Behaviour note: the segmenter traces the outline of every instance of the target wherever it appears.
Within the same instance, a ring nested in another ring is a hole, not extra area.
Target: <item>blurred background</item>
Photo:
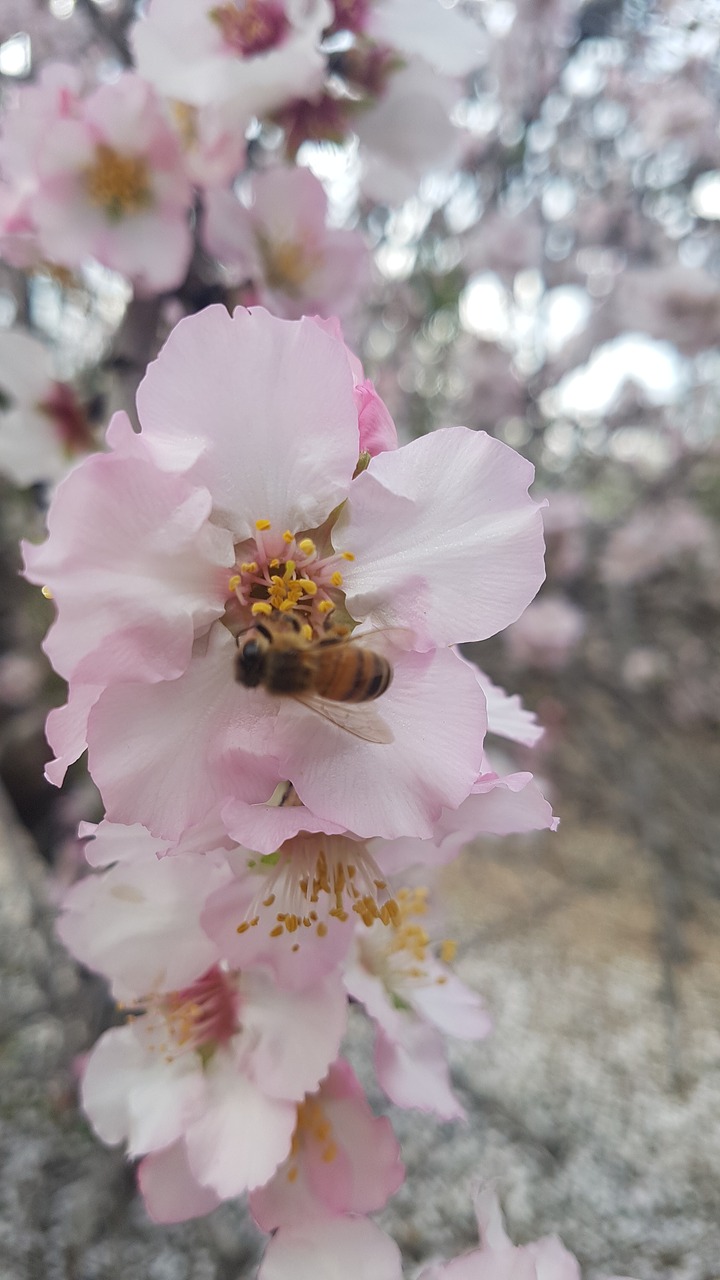
[[[449,927],[459,941],[459,972],[485,994],[497,1023],[495,1037],[453,1057],[471,1125],[457,1132],[415,1115],[395,1116],[413,1175],[385,1218],[411,1262],[474,1242],[467,1187],[478,1175],[496,1180],[515,1240],[558,1231],[593,1279],[612,1270],[647,1280],[717,1280],[720,1275],[720,902],[720,432],[720,5],[714,1],[441,0],[478,26],[478,65],[461,79],[429,76],[422,95],[441,101],[453,137],[423,153],[426,126],[416,91],[411,125],[377,146],[377,122],[358,114],[340,141],[302,140],[296,157],[326,188],[330,226],[361,231],[373,255],[366,292],[344,316],[346,332],[406,439],[457,422],[498,436],[536,464],[536,496],[546,498],[547,582],[524,616],[502,635],[469,653],[499,684],[520,695],[546,729],[541,744],[512,758],[539,777],[561,820],[559,833],[482,842],[444,873]],[[151,1280],[214,1280],[249,1274],[257,1244],[231,1208],[188,1228],[151,1229],[131,1200],[130,1180],[118,1156],[97,1149],[72,1110],[72,1066],[105,1017],[102,998],[56,952],[38,896],[45,876],[53,902],[81,871],[76,823],[101,816],[93,786],[79,764],[60,793],[43,781],[45,715],[65,694],[39,650],[53,607],[18,576],[20,537],[41,538],[49,488],[0,478],[0,775],[7,797],[4,989],[8,996],[6,1023],[3,1204],[8,1255],[0,1277],[147,1277]],[[55,380],[71,390],[92,433],[121,405],[132,413],[135,387],[176,319],[210,302],[238,300],[237,283],[198,243],[185,280],[160,295],[140,296],[122,275],[94,261],[71,273],[40,261],[21,267],[0,262],[0,425],[18,401],[6,335],[21,328],[47,346]],[[50,61],[71,62],[90,84],[111,82],[128,63],[127,29],[138,7],[122,0],[1,0],[0,89],[4,111]],[[287,140],[279,123],[264,121],[249,132],[248,162],[256,171],[273,165]]]

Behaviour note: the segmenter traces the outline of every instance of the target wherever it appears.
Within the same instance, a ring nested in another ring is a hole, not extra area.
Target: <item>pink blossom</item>
[[[222,958],[219,950],[200,926],[200,912],[208,896],[231,878],[223,858],[196,857],[191,854],[161,858],[147,856],[120,863],[99,874],[88,876],[68,891],[58,925],[59,936],[78,961],[109,978],[115,999],[127,1002],[141,999],[146,992],[167,993],[187,986]]]
[[[381,1210],[401,1184],[405,1176],[398,1145],[388,1118],[375,1118],[368,1104],[361,1086],[349,1064],[341,1059],[334,1064],[316,1092],[307,1096],[299,1106],[290,1154],[268,1183],[251,1194],[250,1207],[258,1225],[267,1232],[283,1227],[300,1226],[310,1218],[324,1215],[365,1214]]]
[[[170,841],[227,803],[266,806],[278,783],[287,779],[318,826],[367,836],[428,835],[443,808],[460,805],[481,772],[485,701],[471,670],[446,645],[489,635],[519,614],[543,576],[540,513],[526,492],[533,470],[507,447],[485,435],[453,427],[373,458],[358,476],[359,427],[353,375],[344,345],[307,319],[293,325],[258,311],[211,309],[179,324],[137,393],[142,433],[137,437],[120,415],[111,424],[108,454],[76,469],[55,494],[46,546],[26,549],[30,579],[50,586],[59,614],[47,643],[54,662],[72,680],[68,709],[50,727],[63,760],[83,746],[83,724],[89,724],[90,764],[112,821],[141,823]],[[400,627],[400,639],[389,638],[395,677],[382,699],[382,719],[393,742],[365,742],[296,702],[236,683],[234,635],[267,613],[295,611],[312,636],[323,635],[327,615],[340,606],[365,627]],[[468,565],[478,565],[477,579],[468,595]]]
[[[443,1120],[463,1118],[464,1112],[451,1088],[442,1033],[470,1040],[483,1039],[493,1026],[480,997],[464,985],[432,951],[424,920],[427,910],[427,889],[402,889],[395,895],[400,911],[388,928],[375,926],[357,932],[355,959],[346,966],[345,981],[349,994],[361,1002],[376,1025],[375,1065],[378,1081],[390,1099],[398,1105],[436,1113]],[[449,957],[454,949],[448,942],[440,950]]]
[[[129,277],[139,290],[149,292],[172,288],[183,279],[192,249],[188,217],[193,197],[184,171],[180,146],[148,84],[129,72],[80,99],[72,85],[43,82],[30,90],[29,110],[25,111],[24,94],[19,97],[19,109],[6,116],[1,151],[7,173],[21,193],[26,189],[25,216],[34,226],[40,250],[47,259],[74,270],[90,257]]]
[[[193,1185],[201,1203],[234,1197],[267,1181],[289,1152],[296,1121],[296,1103],[317,1086],[336,1057],[345,1022],[345,998],[337,978],[331,978],[306,993],[283,994],[263,973],[228,974],[216,966],[183,990],[144,998],[145,1011],[124,1027],[106,1031],[90,1055],[82,1084],[82,1106],[101,1139],[111,1145],[126,1141],[130,1157],[148,1153],[165,1155],[159,1168],[151,1169],[148,1182],[161,1203],[163,1172],[174,1186],[184,1167],[184,1186],[180,1199],[183,1215],[192,1210]],[[173,1211],[172,1194],[163,1199],[168,1212]]]
[[[152,0],[146,13],[130,31],[137,70],[165,97],[195,106],[229,102],[247,119],[276,109],[294,97],[310,96],[321,87],[326,63],[320,48],[322,32],[332,22],[332,9],[325,0],[158,0]]]
[[[213,191],[206,198],[202,232],[205,249],[221,262],[235,286],[244,286],[275,314],[296,319],[305,314],[338,314],[354,305],[368,269],[368,252],[359,232],[327,228],[327,199],[321,183],[306,169],[279,168],[253,176],[248,192],[249,208],[227,191]]]
[[[24,330],[0,331],[0,393],[4,401],[0,414],[0,470],[18,485],[25,486],[36,483],[53,483],[63,476],[75,460],[93,449],[94,441],[87,418],[72,388],[54,379],[52,354],[45,345]]]
[[[401,203],[414,194],[421,178],[430,171],[445,171],[457,164],[465,144],[463,136],[451,121],[451,114],[460,97],[459,83],[433,71],[426,62],[418,58],[410,58],[402,69],[392,76],[384,94],[376,103],[353,118],[353,127],[360,140],[363,163],[362,188],[372,199],[391,204]]]
[[[484,62],[486,40],[480,24],[458,10],[449,10],[436,0],[375,0],[366,29],[372,38],[398,51],[403,57],[422,58],[437,72],[451,76],[464,76]]]
[[[717,563],[718,546],[717,535],[714,525],[705,515],[689,502],[680,497],[650,507],[640,508],[623,524],[611,533],[601,561],[601,577],[608,584],[632,585],[655,577],[668,567],[679,564],[685,559],[696,559],[710,567]]]
[[[328,1217],[312,1219],[277,1231],[267,1247],[257,1280],[337,1280],[338,1275],[348,1280],[402,1280],[401,1256],[397,1245],[378,1227],[366,1218],[352,1216]]]
[[[570,659],[584,635],[586,623],[583,611],[559,593],[545,593],[539,600],[532,602],[521,618],[508,628],[504,637],[512,663],[548,670],[561,670]]]
[[[422,1271],[419,1280],[581,1280],[580,1268],[576,1259],[562,1244],[556,1236],[548,1236],[524,1246],[514,1246],[506,1234],[501,1210],[495,1193],[489,1190],[478,1193],[475,1203],[480,1239],[480,1248],[467,1253],[446,1263],[434,1265]],[[620,1276],[610,1280],[624,1280]]]
[[[231,101],[195,106],[179,101],[172,100],[166,103],[166,113],[182,147],[185,171],[192,182],[202,188],[225,187],[234,180],[244,166],[246,154],[246,131],[250,121],[242,106]]]

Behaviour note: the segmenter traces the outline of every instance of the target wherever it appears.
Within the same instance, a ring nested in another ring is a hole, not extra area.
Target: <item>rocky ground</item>
[[[440,1126],[422,1116],[394,1113],[412,1175],[383,1220],[403,1246],[410,1276],[425,1258],[453,1253],[474,1243],[470,1185],[480,1177],[494,1181],[503,1199],[511,1232],[518,1242],[556,1230],[579,1256],[589,1280],[612,1273],[652,1280],[717,1280],[720,1275],[720,903],[703,876],[685,875],[679,897],[651,839],[599,816],[590,821],[564,802],[561,832],[543,839],[485,844],[448,869],[445,881],[462,976],[484,993],[496,1020],[495,1036],[480,1046],[456,1046],[452,1063],[469,1118],[466,1126]],[[243,1280],[252,1277],[261,1241],[238,1207],[227,1206],[200,1223],[162,1230],[150,1225],[133,1193],[132,1177],[119,1156],[98,1146],[73,1108],[73,1062],[93,1040],[105,1011],[97,987],[80,978],[52,940],[40,862],[4,806],[0,863],[0,1280]],[[368,1058],[367,1033],[358,1023],[349,1038],[360,1065]]]

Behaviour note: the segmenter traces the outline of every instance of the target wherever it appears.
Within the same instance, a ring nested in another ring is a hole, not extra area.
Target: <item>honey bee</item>
[[[239,639],[235,678],[247,688],[262,686],[270,695],[293,698],[339,727],[366,741],[377,743],[390,743],[394,736],[379,715],[366,704],[380,697],[388,689],[394,671],[387,658],[375,649],[366,647],[339,629],[330,631],[319,639],[307,639],[299,621],[290,615],[277,613],[260,619]]]

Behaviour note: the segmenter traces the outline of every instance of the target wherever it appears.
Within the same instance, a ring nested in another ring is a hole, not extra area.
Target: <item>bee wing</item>
[[[388,744],[394,741],[393,733],[374,708],[364,704],[355,704],[349,705],[325,699],[313,694],[295,696],[294,700],[318,714],[331,723],[364,741],[376,744]]]
[[[371,649],[389,657],[395,649],[412,649],[415,637],[415,633],[408,628],[392,626],[373,628],[363,631],[356,631],[346,636],[334,639],[331,632],[327,637],[321,637],[318,643],[322,645],[324,640],[329,643],[346,645],[352,644]]]

